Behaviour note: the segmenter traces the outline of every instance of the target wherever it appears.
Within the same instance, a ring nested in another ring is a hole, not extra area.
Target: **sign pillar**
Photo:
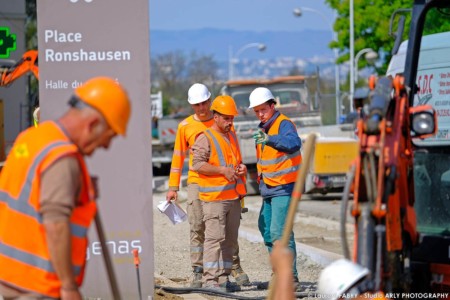
[[[131,2],[120,0],[37,0],[39,64],[40,72],[39,89],[40,93],[41,119],[57,119],[67,108],[67,102],[74,89],[90,78],[97,76],[108,76],[114,78],[127,89],[132,102],[131,118],[126,138],[116,137],[108,151],[98,150],[88,162],[90,173],[99,177],[100,197],[98,204],[106,237],[122,299],[138,299],[138,285],[135,266],[133,262],[133,250],[138,249],[141,261],[140,276],[143,299],[153,299],[153,278],[154,274],[152,196],[151,131],[150,76],[148,0],[135,0]],[[87,271],[82,290],[83,296],[91,298],[112,299],[99,240],[92,224],[89,234],[90,240],[87,256],[88,260]]]

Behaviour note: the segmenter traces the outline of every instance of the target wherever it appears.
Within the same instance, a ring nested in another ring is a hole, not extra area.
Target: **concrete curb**
[[[321,249],[310,246],[302,243],[296,242],[296,247],[297,253],[303,254],[316,263],[324,267],[337,259],[344,258],[343,255],[338,254]],[[264,242],[260,232],[253,229],[247,228],[241,226],[239,230],[239,236],[246,239],[251,242]],[[307,217],[312,219],[319,220],[327,226],[333,227],[338,226],[338,222],[330,220],[326,220],[315,217],[309,216]],[[259,212],[259,209],[256,209],[250,206],[247,206],[249,210],[255,212]],[[347,231],[351,230],[354,228],[349,224],[347,224]]]
[[[307,245],[302,243],[296,242],[296,247],[297,253],[300,253],[306,256],[313,261],[318,264],[324,267],[334,261],[338,259],[343,258],[343,256],[338,254],[317,248]],[[260,243],[264,242],[260,232],[252,229],[241,226],[239,230],[239,237],[244,238],[251,242],[256,243],[256,242]]]

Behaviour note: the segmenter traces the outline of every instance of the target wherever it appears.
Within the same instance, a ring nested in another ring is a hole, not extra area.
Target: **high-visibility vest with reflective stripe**
[[[296,182],[297,174],[302,160],[300,151],[290,154],[279,151],[267,145],[257,144],[256,150],[257,154],[257,166],[258,176],[262,176],[265,183],[270,186],[276,186]],[[278,135],[281,122],[284,120],[290,121],[287,117],[282,114],[280,114],[276,119],[270,128],[267,134],[270,135]]]
[[[188,152],[194,143],[198,134],[211,127],[214,122],[213,118],[204,122],[195,120],[193,115],[192,115],[182,121],[178,126],[174,147],[169,180],[169,187],[179,187],[185,158],[189,154]],[[189,156],[188,184],[197,183],[198,179],[198,175],[196,171],[191,170],[193,154]]]
[[[21,289],[34,292],[54,298],[59,298],[61,285],[50,259],[42,217],[39,213],[40,205],[40,182],[41,176],[50,165],[58,159],[64,156],[71,155],[78,159],[81,170],[81,189],[70,220],[72,252],[72,264],[77,284],[81,285],[83,279],[87,246],[87,230],[94,217],[96,210],[89,174],[83,158],[78,149],[68,138],[57,124],[53,122],[44,122],[37,128],[31,127],[19,135],[0,174],[0,281]]]
[[[224,175],[205,175],[199,173],[199,199],[203,201],[210,201],[233,200],[241,198],[246,195],[245,177],[241,177],[236,181],[230,182]],[[242,159],[236,135],[234,132],[230,131],[228,140],[215,130],[210,128],[204,131],[204,133],[208,140],[211,150],[210,157],[208,163],[215,166],[227,166],[235,168],[242,162]]]

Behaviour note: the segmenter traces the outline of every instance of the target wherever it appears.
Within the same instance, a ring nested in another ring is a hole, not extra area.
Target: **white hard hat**
[[[369,274],[369,270],[347,259],[340,259],[325,267],[319,276],[317,292],[322,295],[326,295],[327,299],[334,300],[338,299],[342,294],[348,292],[359,281]]]
[[[206,101],[206,100],[210,99],[211,94],[206,86],[200,83],[195,83],[189,88],[188,93],[188,102],[191,104],[197,104]]]
[[[255,89],[254,89],[250,95],[249,98],[250,104],[249,108],[253,108],[254,107],[262,104],[268,101],[269,100],[273,100],[275,99],[273,95],[270,90],[264,87],[259,87]]]

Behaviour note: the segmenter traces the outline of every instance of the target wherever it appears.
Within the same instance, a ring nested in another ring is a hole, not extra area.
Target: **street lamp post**
[[[233,56],[233,53],[232,46],[229,46],[229,69],[228,67],[229,75],[229,80],[232,80],[234,77],[234,64],[238,62],[238,58],[241,53],[250,48],[256,47],[259,51],[263,52],[266,48],[266,45],[261,43],[249,43],[240,48]]]
[[[366,54],[365,57],[368,62],[371,63],[375,62],[375,61],[378,57],[378,53],[373,50],[372,48],[366,48],[361,50],[355,55],[355,59],[354,63],[355,67],[354,72],[354,83],[357,83],[358,79],[358,64],[360,57],[364,54]]]
[[[336,124],[340,123],[339,122],[340,116],[340,89],[339,68],[337,63],[338,55],[338,49],[334,48],[333,51],[335,59],[335,90],[336,112]],[[310,8],[306,7],[302,7],[300,8],[295,8],[293,12],[295,16],[299,17],[302,15],[302,11],[306,11],[315,13],[321,16],[321,17],[329,26],[331,30],[332,34],[332,40],[337,41],[337,35],[333,28],[332,24],[331,23],[327,17],[321,12],[317,10]]]
[[[350,6],[349,19],[350,29],[349,27],[350,35],[350,50],[349,48],[350,54],[350,112],[353,112],[354,110],[353,98],[354,94],[354,70],[355,72],[354,65],[354,4],[354,0],[350,0]]]

